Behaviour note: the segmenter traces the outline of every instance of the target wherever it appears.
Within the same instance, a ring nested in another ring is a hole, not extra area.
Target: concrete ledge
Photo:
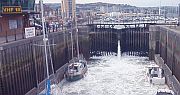
[[[57,70],[54,76],[52,74],[51,77],[50,75],[51,83],[55,83],[59,84],[64,78],[64,74],[66,69],[68,65],[68,63],[62,66],[62,67]],[[40,83],[39,82],[39,86],[37,89],[36,87],[32,89],[27,93],[24,95],[36,95],[41,92],[45,89],[45,84],[46,78],[45,80]]]
[[[37,92],[37,88],[34,88],[27,93],[24,95],[37,95],[38,93]]]

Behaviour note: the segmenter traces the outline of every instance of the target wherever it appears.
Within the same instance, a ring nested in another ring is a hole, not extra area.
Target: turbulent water
[[[143,57],[121,56],[123,57],[113,56],[106,56],[102,57],[93,57],[90,64],[88,66],[88,72],[84,78],[80,80],[73,82],[69,82],[65,81],[61,86],[62,95],[154,95],[158,88],[167,88],[167,86],[165,85],[158,86],[156,85],[152,85],[147,82],[146,75],[146,66],[147,66],[152,62],[148,61],[148,58]]]

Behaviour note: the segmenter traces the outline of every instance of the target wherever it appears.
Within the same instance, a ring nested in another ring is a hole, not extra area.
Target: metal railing
[[[0,36],[0,44],[8,43],[11,42],[20,40],[25,39],[26,39],[25,36],[25,32],[23,29],[22,32],[20,32],[16,30],[11,30],[13,31],[6,31],[4,35],[2,36]],[[55,27],[49,27],[46,29],[46,33],[59,32],[60,32],[64,29],[61,27],[57,27],[53,26]],[[42,34],[42,30],[40,29],[36,29],[36,33],[35,31],[36,35],[37,36],[41,36]]]

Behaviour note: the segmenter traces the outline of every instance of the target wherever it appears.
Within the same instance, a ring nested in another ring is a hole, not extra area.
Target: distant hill
[[[83,6],[81,5],[88,6],[86,5],[93,6],[107,6],[111,7],[112,6],[116,6],[129,7],[135,7],[137,6],[133,6],[126,4],[116,4],[108,3],[99,2],[95,3],[91,3],[81,4],[76,4],[79,5]]]
[[[135,7],[137,6],[133,6],[126,4],[116,4],[108,3],[98,2],[96,3],[91,3],[81,4],[77,4],[77,7],[85,7],[83,8],[87,7],[91,7],[95,6],[93,7],[98,6],[107,6],[108,5],[110,7],[115,6],[128,7]],[[44,4],[50,7],[50,8],[55,9],[59,8],[61,5],[61,3],[46,3]]]

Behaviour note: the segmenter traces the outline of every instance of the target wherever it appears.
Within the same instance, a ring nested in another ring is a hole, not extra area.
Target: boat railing
[[[78,57],[80,58],[76,57],[75,57],[69,61],[69,63],[78,62],[80,61],[78,60],[85,60],[85,59],[82,54]]]
[[[75,57],[68,62],[71,63],[78,62],[78,58],[76,57]]]

